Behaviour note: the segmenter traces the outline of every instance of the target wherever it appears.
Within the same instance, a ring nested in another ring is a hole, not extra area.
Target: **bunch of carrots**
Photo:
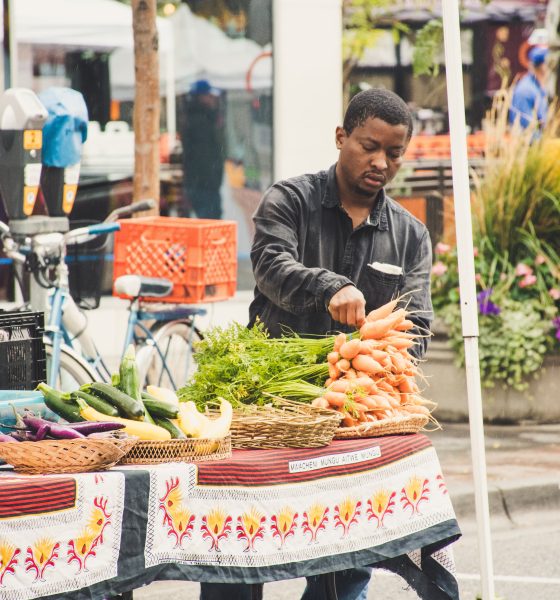
[[[430,408],[434,403],[422,397],[415,377],[421,376],[417,360],[408,352],[419,335],[411,333],[414,323],[408,318],[409,314],[405,308],[397,308],[400,297],[369,313],[357,336],[340,333],[335,338],[333,349],[328,355],[329,378],[325,381],[325,392],[311,402],[313,406],[337,410],[343,414],[342,426],[349,427],[404,415],[418,414],[427,416],[432,420]]]

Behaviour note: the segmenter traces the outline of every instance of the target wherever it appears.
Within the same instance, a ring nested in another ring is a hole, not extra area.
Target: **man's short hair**
[[[411,113],[407,105],[398,95],[391,91],[383,88],[373,88],[367,90],[361,91],[352,98],[347,108],[344,118],[343,127],[347,134],[351,134],[356,127],[364,124],[367,119],[372,118],[377,118],[391,125],[406,125],[408,132],[407,139],[411,137],[413,129],[413,121]]]

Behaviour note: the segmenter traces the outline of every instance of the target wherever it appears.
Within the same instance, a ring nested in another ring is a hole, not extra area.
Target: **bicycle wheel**
[[[139,366],[140,376],[144,386],[149,384],[176,389],[184,385],[197,368],[193,356],[193,345],[201,339],[201,333],[187,320],[179,320],[167,323],[158,323],[152,327],[152,333],[154,337],[155,344],[146,344],[137,351],[137,361]]]
[[[62,345],[60,355],[60,362],[59,375],[53,387],[63,392],[73,391],[79,388],[83,384],[102,380],[98,372],[82,358],[69,348]],[[53,350],[50,341],[45,342],[47,370],[48,375],[50,368],[50,362]]]

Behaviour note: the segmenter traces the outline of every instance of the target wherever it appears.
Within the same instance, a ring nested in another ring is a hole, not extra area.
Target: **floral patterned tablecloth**
[[[423,598],[458,598],[451,544],[460,534],[436,453],[427,436],[417,434],[357,440],[339,440],[325,448],[235,451],[229,460],[194,464],[180,463],[114,468],[106,472],[65,476],[18,476],[6,471],[0,477],[0,598],[24,600],[38,597],[69,598],[99,598],[129,590],[154,580],[185,579],[197,581],[260,582],[324,573],[370,563],[400,573]]]

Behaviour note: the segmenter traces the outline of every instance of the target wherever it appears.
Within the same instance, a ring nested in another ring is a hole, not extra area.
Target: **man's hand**
[[[329,313],[334,320],[340,323],[354,327],[361,327],[365,320],[365,299],[363,295],[357,288],[352,285],[347,285],[337,292],[331,299],[328,308]]]

